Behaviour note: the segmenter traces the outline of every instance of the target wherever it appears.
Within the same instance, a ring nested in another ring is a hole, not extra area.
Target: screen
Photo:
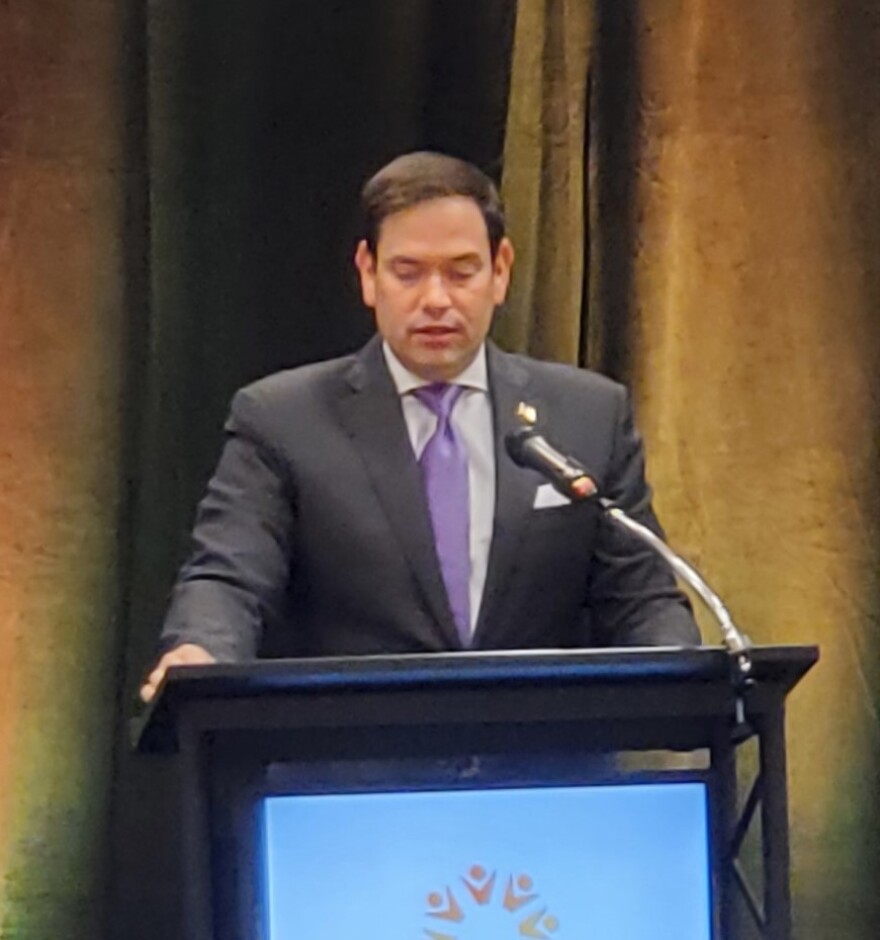
[[[271,796],[263,801],[264,930],[268,940],[518,940],[525,937],[555,940],[711,940],[711,897],[706,785],[701,782],[655,782],[604,786]]]

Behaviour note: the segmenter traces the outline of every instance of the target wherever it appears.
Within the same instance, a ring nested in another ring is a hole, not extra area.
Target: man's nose
[[[438,271],[433,271],[428,276],[425,286],[425,291],[423,297],[423,303],[426,308],[444,310],[450,306],[451,302],[445,279],[442,273]]]

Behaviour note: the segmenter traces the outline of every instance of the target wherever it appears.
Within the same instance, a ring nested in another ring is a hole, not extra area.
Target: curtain
[[[135,491],[130,522],[131,566],[124,584],[125,659],[122,700],[129,708],[155,648],[169,589],[185,552],[194,509],[220,452],[222,424],[235,389],[269,372],[348,353],[372,333],[372,319],[360,304],[352,260],[358,234],[357,197],[364,180],[399,152],[438,149],[476,162],[497,178],[501,168],[515,6],[504,0],[365,0],[357,3],[187,2],[153,0],[148,15],[147,159],[150,188],[149,261],[150,308],[141,356],[145,359],[136,421],[129,429],[136,437]],[[112,841],[111,930],[122,940],[153,937],[175,928],[181,873],[166,863],[173,856],[174,779],[165,760],[132,758],[119,741]]]
[[[585,264],[584,157],[590,51],[591,4],[580,0],[525,0],[518,5],[512,65],[503,176],[503,191],[511,238],[517,252],[510,297],[495,321],[493,336],[503,347],[527,351],[539,358],[578,362],[586,351],[586,332],[582,316]]]
[[[880,14],[870,0],[689,1],[435,0],[300,4],[118,0],[0,4],[0,521],[0,935],[18,939],[168,936],[174,922],[175,872],[162,870],[149,848],[161,839],[173,790],[162,761],[133,765],[124,731],[199,493],[218,451],[220,427],[233,388],[268,371],[351,350],[370,332],[349,272],[356,225],[350,210],[363,177],[399,151],[432,146],[476,161],[502,179],[518,256],[512,295],[496,334],[509,347],[599,368],[633,387],[659,508],[672,542],[704,570],[756,643],[821,642],[823,661],[792,696],[789,720],[796,935],[807,940],[868,940],[878,916],[878,568],[877,425],[880,373],[880,181]]]
[[[124,400],[129,386],[124,361],[130,331],[122,312],[129,307],[132,325],[138,320],[137,279],[124,273],[143,245],[131,220],[143,184],[125,125],[130,83],[137,79],[137,34],[133,15],[121,5],[95,0],[67,4],[37,0],[0,5],[0,935],[4,938],[90,938],[102,936],[114,728],[117,720],[116,673],[121,647],[118,615],[119,579],[125,557],[115,526],[125,500]]]
[[[726,600],[739,624],[760,644],[820,643],[822,662],[792,695],[788,720],[795,936],[844,940],[874,937],[878,910],[878,787],[880,610],[878,606],[878,411],[880,407],[880,184],[876,170],[880,156],[880,17],[875,4],[853,0],[835,4],[799,0],[621,4],[610,1],[593,4],[587,143],[581,156],[589,179],[582,211],[586,236],[577,245],[578,222],[551,199],[509,192],[515,231],[525,231],[518,263],[528,271],[516,315],[528,325],[513,336],[517,347],[544,355],[546,333],[569,332],[553,353],[574,362],[578,336],[586,337],[588,362],[632,384],[658,506],[672,543],[700,567]],[[559,182],[578,177],[567,160],[572,144],[547,121],[560,90],[541,85],[555,100],[534,102],[535,82],[516,73],[546,75],[559,65],[559,51],[545,37],[562,34],[574,14],[564,4],[522,1],[519,6],[506,155],[530,152],[529,165],[559,166]],[[584,305],[555,261],[578,253],[589,262]],[[566,302],[548,307],[531,291],[539,283],[541,298],[569,294]],[[529,57],[519,54],[525,28],[536,38]],[[704,638],[717,643],[714,626],[703,617]],[[568,328],[543,323],[565,316]],[[520,123],[526,108],[536,119]]]

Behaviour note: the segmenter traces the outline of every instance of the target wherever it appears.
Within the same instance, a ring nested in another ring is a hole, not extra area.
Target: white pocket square
[[[538,509],[556,507],[568,505],[572,502],[570,499],[556,490],[551,484],[544,484],[537,487],[534,500],[533,508]]]

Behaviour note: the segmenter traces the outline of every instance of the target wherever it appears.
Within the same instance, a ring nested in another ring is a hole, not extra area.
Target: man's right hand
[[[173,666],[186,666],[211,664],[216,662],[215,657],[202,647],[196,644],[188,643],[176,647],[164,654],[150,673],[140,690],[140,697],[146,704],[154,698],[158,687],[168,669]]]

